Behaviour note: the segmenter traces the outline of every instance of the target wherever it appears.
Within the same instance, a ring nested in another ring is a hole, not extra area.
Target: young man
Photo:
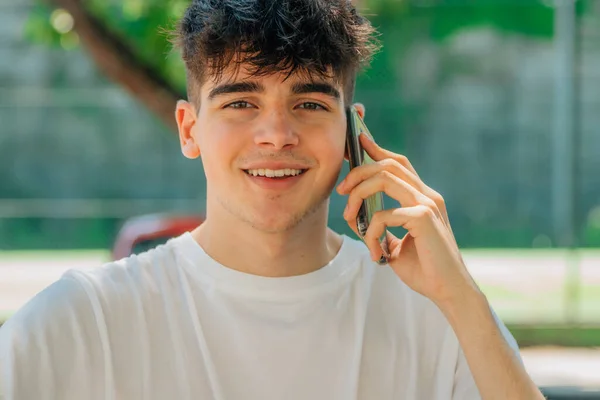
[[[362,145],[377,163],[353,170],[335,190],[349,197],[344,216],[352,228],[362,199],[382,190],[402,205],[377,213],[363,242],[339,235],[327,228],[328,200],[344,162],[346,125],[345,108],[351,104],[355,75],[373,52],[372,28],[346,0],[194,0],[180,24],[179,39],[188,73],[189,102],[179,102],[176,112],[183,155],[202,160],[207,180],[206,222],[193,231],[153,250],[87,272],[71,271],[28,303],[0,331],[0,358],[7,399],[214,399],[218,400],[291,399],[534,399],[542,397],[520,363],[517,346],[467,272],[454,239],[442,197],[423,183],[406,157],[387,151],[362,136]],[[388,234],[390,250],[388,266],[376,264],[382,253],[376,239],[388,226],[404,226],[410,234],[401,239]]]

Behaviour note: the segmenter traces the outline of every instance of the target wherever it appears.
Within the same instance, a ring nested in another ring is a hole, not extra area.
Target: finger
[[[367,136],[361,133],[361,138],[363,146],[367,152],[375,161],[379,161],[380,156],[382,158],[381,162],[385,162],[385,160],[392,160],[401,165],[406,172],[402,175],[399,171],[390,171],[408,182],[423,194],[432,200],[437,206],[440,211],[444,222],[450,231],[451,228],[444,199],[439,193],[428,186],[423,182],[406,156],[394,153],[380,147],[372,140]],[[350,176],[352,172],[375,164],[368,164],[351,170],[348,176]],[[347,177],[342,183],[342,189],[348,191],[345,184]]]
[[[421,236],[429,230],[435,217],[431,210],[427,207],[422,205],[418,205],[413,207],[391,209],[380,211],[374,214],[366,233],[363,239],[369,249],[372,259],[375,261],[379,260],[383,254],[379,240],[388,227],[402,227],[408,231],[414,238]],[[387,232],[388,236],[391,234]]]
[[[349,226],[356,235],[357,237],[362,238],[358,231],[356,217],[354,220],[346,219],[346,221]]]
[[[416,171],[406,156],[392,152],[381,147],[373,140],[363,133],[360,136],[361,145],[370,157],[375,161],[379,161],[390,158],[395,160],[398,162],[418,177],[418,175]]]
[[[344,214],[344,218],[348,221],[354,224],[361,206],[364,200],[377,193],[382,192],[386,194],[393,199],[398,201],[402,207],[412,207],[417,205],[421,205],[426,207],[435,215],[443,221],[447,218],[438,208],[434,202],[407,183],[387,171],[380,171],[380,172],[357,185],[349,194],[347,207]]]
[[[365,180],[356,186],[349,194],[347,207],[344,213],[345,220],[354,220],[364,200],[377,193],[383,192],[392,198],[396,200],[403,206],[408,207],[422,203],[426,203],[429,207],[433,205],[432,201],[428,199],[414,188],[394,175],[387,171],[380,171],[375,175]]]
[[[338,185],[337,190],[340,195],[349,193],[354,187],[370,177],[383,170],[387,171],[400,178],[404,181],[408,183],[416,189],[422,192],[425,188],[422,181],[405,167],[395,160],[389,158],[375,163],[366,164],[351,170],[342,182]]]

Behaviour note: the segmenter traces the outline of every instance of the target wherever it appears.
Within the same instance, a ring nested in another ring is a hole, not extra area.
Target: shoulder
[[[46,394],[60,390],[54,386],[68,378],[77,370],[81,371],[83,366],[81,361],[87,359],[101,359],[101,347],[93,307],[85,290],[77,280],[68,276],[64,276],[36,295],[5,323],[0,329],[0,381],[7,393],[8,398],[43,398]]]
[[[70,276],[65,275],[58,280],[37,294],[12,316],[0,329],[0,344],[4,343],[8,336],[26,337],[28,332],[41,332],[46,331],[49,325],[59,327],[80,313],[86,315],[89,309],[89,299],[83,287],[77,280]]]
[[[150,251],[87,270],[69,270],[58,280],[37,294],[11,317],[0,329],[0,381],[4,378],[5,387],[13,393],[22,393],[22,398],[41,398],[35,388],[38,384],[49,392],[62,393],[63,388],[46,386],[70,382],[79,385],[83,391],[98,384],[102,380],[85,381],[91,377],[102,377],[105,363],[110,363],[110,347],[126,334],[129,323],[149,303],[150,309],[154,305],[147,301],[148,296],[160,296],[160,291],[172,281],[176,280],[177,272],[171,272],[176,261],[176,242],[167,244]],[[76,383],[75,376],[79,377]]]
[[[168,267],[173,265],[175,244],[169,243],[139,255],[135,255],[86,270],[73,269],[66,272],[56,281],[37,294],[15,313],[0,329],[0,341],[6,340],[7,336],[19,336],[23,333],[40,333],[68,329],[75,320],[78,324],[96,325],[97,315],[101,310],[104,300],[111,298],[122,299],[139,294],[140,288],[155,286],[158,279],[170,280]]]
[[[177,237],[164,244],[140,254],[132,255],[122,259],[107,263],[99,267],[87,270],[69,270],[64,277],[76,280],[84,289],[92,301],[125,300],[132,297],[138,297],[141,292],[158,292],[160,288],[174,284],[177,280],[177,268],[180,263],[178,256],[178,249],[181,238]]]

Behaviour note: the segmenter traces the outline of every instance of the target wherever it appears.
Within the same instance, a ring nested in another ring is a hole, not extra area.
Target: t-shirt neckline
[[[353,240],[346,235],[342,235],[342,244],[339,250],[332,260],[318,270],[302,275],[287,277],[266,277],[238,271],[225,266],[210,257],[195,240],[189,231],[174,240],[181,251],[180,255],[185,259],[184,265],[190,274],[213,285],[222,289],[265,299],[269,298],[286,299],[302,295],[306,295],[310,292],[323,291],[344,281],[352,275],[359,265],[360,252],[358,252]]]

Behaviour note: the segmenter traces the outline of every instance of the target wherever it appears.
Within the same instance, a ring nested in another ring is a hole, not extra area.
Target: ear
[[[197,159],[200,155],[200,149],[193,134],[194,129],[193,129],[197,121],[197,116],[195,108],[192,103],[182,100],[177,101],[175,115],[178,128],[181,149],[184,156],[190,159]]]

